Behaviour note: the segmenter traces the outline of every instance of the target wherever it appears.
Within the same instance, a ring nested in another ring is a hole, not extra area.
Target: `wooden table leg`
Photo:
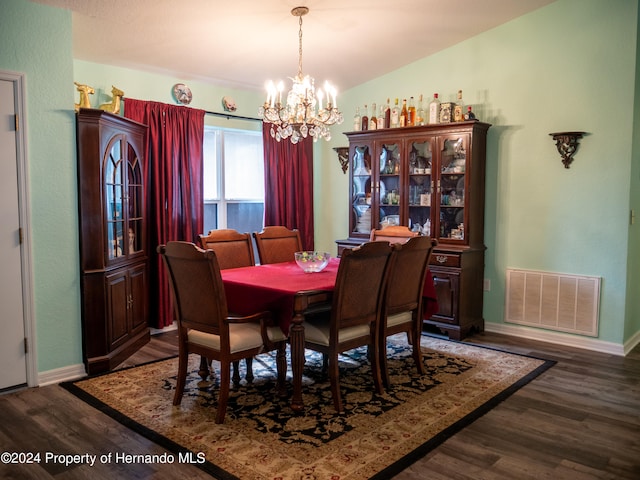
[[[300,412],[304,410],[304,405],[302,397],[302,378],[305,360],[304,355],[304,328],[302,324],[304,317],[302,313],[296,310],[290,329],[289,337],[291,352],[291,359],[293,392],[290,407],[296,412]]]
[[[289,339],[291,350],[291,357],[293,392],[290,407],[296,412],[300,412],[304,410],[304,405],[302,397],[302,379],[305,361],[305,340],[304,327],[302,323],[305,317],[305,313],[325,311],[330,309],[332,295],[332,291],[305,291],[295,295],[294,300],[293,317],[289,332]]]

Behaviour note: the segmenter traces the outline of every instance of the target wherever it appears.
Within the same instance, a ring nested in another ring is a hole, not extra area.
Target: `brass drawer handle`
[[[436,261],[439,263],[443,264],[447,262],[447,257],[442,255],[437,255],[436,257]]]

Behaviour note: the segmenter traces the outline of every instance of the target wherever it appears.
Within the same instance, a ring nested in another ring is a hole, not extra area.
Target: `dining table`
[[[271,311],[275,322],[289,338],[293,389],[290,405],[293,411],[302,411],[304,407],[302,396],[302,381],[305,358],[305,342],[303,322],[305,316],[313,312],[329,311],[331,307],[332,297],[340,262],[340,258],[331,258],[325,269],[320,272],[306,273],[299,267],[295,261],[226,269],[221,271],[229,311],[241,315],[249,315],[258,311]],[[426,280],[423,297],[425,302],[424,315],[430,315],[437,311],[437,302],[433,280],[429,272]]]

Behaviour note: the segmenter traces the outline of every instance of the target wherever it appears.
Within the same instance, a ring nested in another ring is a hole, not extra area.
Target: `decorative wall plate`
[[[173,89],[173,93],[176,101],[182,104],[187,105],[191,103],[192,99],[192,93],[189,87],[181,83],[179,83],[174,85]]]
[[[235,100],[231,97],[227,96],[224,96],[222,100],[222,104],[225,111],[235,112],[237,108]]]

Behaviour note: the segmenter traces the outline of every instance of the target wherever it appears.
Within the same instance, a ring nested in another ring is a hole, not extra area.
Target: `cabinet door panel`
[[[146,273],[146,267],[144,264],[133,268],[130,271],[130,282],[131,308],[130,312],[131,316],[131,329],[135,330],[142,326],[146,327],[148,318],[147,304]]]
[[[129,307],[128,298],[127,271],[121,271],[106,277],[107,303],[107,317],[109,337],[108,339],[109,343],[112,347],[116,347],[121,341],[126,340],[129,331],[128,324],[128,311]]]
[[[459,275],[456,273],[450,273],[432,269],[432,274],[438,302],[439,309],[433,318],[446,323],[457,324],[458,320],[458,303]]]

